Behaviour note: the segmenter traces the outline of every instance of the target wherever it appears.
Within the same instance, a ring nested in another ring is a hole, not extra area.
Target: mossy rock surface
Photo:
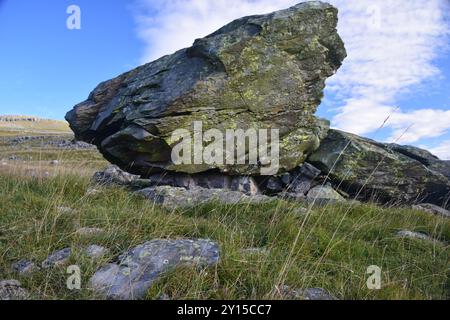
[[[321,101],[326,79],[335,73],[346,56],[344,45],[336,30],[337,20],[337,9],[328,4],[318,2],[300,3],[288,9],[265,15],[245,17],[234,21],[205,38],[196,40],[192,47],[168,55],[100,84],[89,96],[87,100],[77,105],[66,117],[77,138],[97,145],[108,160],[133,173],[146,174],[164,170],[189,173],[198,173],[213,169],[235,175],[259,175],[261,164],[199,164],[176,166],[171,159],[171,150],[177,142],[170,138],[175,129],[185,129],[193,133],[193,121],[202,121],[204,131],[213,128],[225,133],[226,129],[278,129],[280,137],[280,172],[291,170],[303,163],[308,155],[318,148],[320,141],[326,134],[329,124],[313,115]]]
[[[332,179],[334,185],[352,196],[365,200],[374,199],[384,202],[399,202],[409,204],[427,202],[444,207],[449,207],[450,187],[450,181],[448,173],[448,162],[440,160],[425,150],[409,146],[401,146],[394,144],[385,144],[337,130],[330,130],[326,139],[322,141],[320,148],[309,157],[308,161],[320,169]]]

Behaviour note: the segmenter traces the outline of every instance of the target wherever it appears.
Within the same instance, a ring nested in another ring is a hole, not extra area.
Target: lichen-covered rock
[[[153,282],[166,272],[170,271],[175,268],[183,265],[206,266],[212,266],[218,263],[220,254],[218,244],[212,241],[203,239],[195,240],[179,239],[181,240],[165,240],[159,239],[147,242],[132,249],[119,257],[118,262],[105,265],[94,274],[90,281],[90,286],[98,293],[110,299],[125,300],[142,298],[151,286]]]
[[[22,287],[20,282],[16,280],[1,280],[0,283],[0,300],[26,300],[29,298],[29,294],[27,290],[23,288]]]
[[[307,196],[307,200],[311,202],[323,203],[326,202],[345,202],[345,198],[344,198],[336,191],[330,185],[326,184],[327,185],[323,185],[317,186],[313,188],[308,192]]]
[[[191,207],[212,201],[216,201],[225,204],[252,203],[260,203],[272,201],[272,198],[264,195],[248,195],[239,191],[233,191],[221,189],[208,189],[199,187],[190,189],[166,186],[159,186],[157,187],[151,187],[137,191],[136,193],[155,203],[168,208],[184,208]]]
[[[326,139],[322,141],[320,148],[309,157],[308,161],[320,169],[324,174],[328,174],[334,185],[338,187],[343,191],[353,197],[357,196],[365,200],[371,199],[383,202],[397,202],[409,204],[421,201],[449,207],[450,180],[445,176],[445,172],[439,170],[439,162],[445,163],[437,159],[433,159],[433,163],[430,167],[430,162],[425,161],[423,156],[418,156],[418,152],[422,151],[416,148],[409,148],[380,143],[348,133],[336,130],[330,130]],[[423,154],[427,154],[424,150]]]
[[[423,204],[414,205],[413,204],[412,209],[440,216],[448,218],[450,218],[450,211],[436,205],[427,203],[421,203]]]
[[[260,175],[261,164],[189,164],[175,165],[171,159],[171,151],[178,142],[171,138],[175,129],[185,129],[193,134],[193,121],[201,121],[205,130],[215,128],[222,132],[228,129],[280,129],[280,171],[292,170],[303,162],[319,145],[320,139],[325,136],[329,125],[326,121],[318,119],[313,115],[322,99],[325,80],[336,72],[346,55],[343,43],[336,31],[337,19],[337,9],[328,4],[319,2],[304,2],[285,10],[263,15],[245,17],[232,22],[205,38],[196,40],[193,46],[144,65],[101,84],[91,93],[86,101],[79,104],[65,116],[78,139],[95,144],[109,161],[132,173],[144,175],[165,170],[177,172],[196,173],[214,169],[234,175]]]

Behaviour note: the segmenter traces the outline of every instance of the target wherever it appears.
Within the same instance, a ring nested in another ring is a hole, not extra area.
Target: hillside
[[[66,121],[58,120],[43,119],[36,117],[32,116],[18,115],[0,115],[0,135],[16,135],[21,134],[25,135],[44,134],[70,134],[71,131]]]

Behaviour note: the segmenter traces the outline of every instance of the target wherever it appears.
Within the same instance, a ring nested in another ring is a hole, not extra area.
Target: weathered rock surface
[[[105,230],[101,229],[102,228],[88,227],[84,227],[77,229],[75,233],[79,236],[84,237],[90,237],[102,235],[105,233]]]
[[[42,262],[41,266],[43,269],[47,269],[63,265],[68,262],[72,252],[71,248],[67,248],[60,250],[56,251],[51,254]]]
[[[191,175],[187,174],[171,173],[166,173],[162,174],[153,174],[145,179],[138,179],[132,182],[130,186],[135,189],[142,189],[150,187],[163,186],[179,187],[189,189],[199,188],[214,189],[224,189],[232,191],[239,191],[249,195],[255,195],[260,193],[259,186],[253,177],[243,176],[234,176],[234,177],[219,173],[203,173]]]
[[[20,282],[16,280],[3,280],[1,281],[0,282],[0,300],[27,300],[29,297],[28,291],[22,287]]]
[[[102,171],[96,172],[93,177],[93,181],[98,184],[103,184],[108,185],[110,184],[127,185],[140,178],[139,176],[131,174],[122,170],[116,165],[110,165]]]
[[[85,248],[84,252],[89,258],[94,259],[98,259],[103,257],[107,254],[109,253],[109,249],[105,247],[97,245],[90,245],[86,248]]]
[[[337,202],[345,202],[346,200],[336,191],[330,185],[326,184],[327,185],[323,185],[317,186],[313,188],[309,191],[307,195],[307,200],[310,202],[323,203],[332,202],[330,203]]]
[[[289,172],[284,173],[280,175],[270,177],[264,185],[265,189],[270,193],[277,193],[284,192],[301,195],[306,195],[309,190],[310,190],[315,179],[320,175],[321,171],[308,163],[304,163],[304,164],[297,168],[296,168]]]
[[[189,207],[212,201],[216,201],[225,204],[252,203],[261,203],[271,201],[273,198],[263,195],[256,195],[250,196],[238,191],[232,191],[220,189],[208,189],[199,187],[190,189],[181,188],[166,186],[158,186],[137,191],[138,194],[153,202],[168,208]]]
[[[12,269],[19,274],[23,276],[27,276],[39,270],[39,267],[33,262],[32,261],[23,259],[12,264]]]
[[[308,161],[321,170],[324,174],[328,174],[335,186],[339,185],[341,190],[353,197],[357,195],[364,200],[373,199],[385,202],[393,201],[410,204],[414,203],[427,202],[442,206],[449,206],[450,186],[450,181],[446,176],[446,172],[443,168],[447,165],[445,161],[441,161],[432,156],[426,151],[411,147],[405,147],[380,143],[351,134],[336,130],[330,130],[326,139],[322,141],[320,148],[309,157]]]
[[[214,169],[234,175],[260,175],[261,164],[199,164],[175,165],[171,160],[171,149],[179,142],[172,139],[172,132],[177,129],[185,129],[193,134],[193,121],[202,121],[204,131],[213,128],[223,132],[228,129],[280,129],[280,171],[287,171],[297,167],[319,146],[319,141],[328,131],[328,122],[316,118],[314,114],[322,98],[325,80],[339,68],[346,55],[343,43],[336,31],[337,9],[328,4],[317,2],[307,2],[271,14],[245,17],[234,21],[205,38],[196,40],[193,46],[149,63],[101,84],[91,93],[86,101],[79,104],[65,116],[78,139],[95,144],[109,161],[132,173],[144,175],[165,170],[174,172],[197,173]]]
[[[202,239],[196,240],[188,240],[184,239],[176,240],[165,240],[160,239],[147,242],[132,249],[119,257],[117,263],[108,264],[98,270],[93,276],[90,281],[90,285],[97,293],[101,294],[110,299],[126,300],[143,298],[153,282],[166,272],[182,265],[192,265],[205,267],[214,265],[218,263],[220,254],[218,245],[214,242]]]
[[[426,203],[421,203],[423,204],[414,205],[411,207],[415,210],[421,211],[432,214],[448,218],[450,218],[450,211],[438,206],[432,204]]]

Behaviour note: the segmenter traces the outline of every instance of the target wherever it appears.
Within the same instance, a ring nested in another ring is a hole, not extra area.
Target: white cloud
[[[430,152],[437,156],[441,159],[450,160],[450,140],[446,140],[436,147],[432,148],[429,149]]]
[[[450,130],[450,111],[430,109],[434,106],[423,106],[427,108],[413,111],[402,110],[395,107],[396,99],[402,94],[429,80],[440,76],[440,70],[432,63],[443,48],[449,28],[444,15],[450,8],[446,0],[411,0],[407,2],[402,0],[382,1],[351,1],[337,0],[332,2],[340,9],[339,32],[346,44],[348,57],[340,71],[329,80],[327,90],[336,93],[340,107],[332,122],[335,127],[358,134],[368,134],[378,129],[385,119],[390,117],[384,126],[392,130],[390,140],[406,143],[412,143],[424,138],[438,137]]]
[[[142,60],[148,62],[156,59],[166,54],[172,53],[182,48],[191,46],[195,39],[206,36],[235,19],[248,15],[268,13],[282,8],[286,8],[299,2],[295,0],[280,0],[276,1],[270,0],[193,0],[137,0],[136,14],[138,25],[138,34],[145,43],[146,47]]]
[[[440,72],[433,62],[445,43],[449,28],[444,16],[450,9],[449,0],[329,0],[340,9],[339,32],[346,45],[348,57],[339,72],[327,82],[327,92],[335,94],[338,113],[332,120],[332,126],[358,134],[368,134],[378,129],[385,119],[390,116],[385,126],[392,131],[391,141],[402,135],[400,142],[411,143],[424,138],[438,137],[450,129],[450,111],[433,109],[437,106],[426,106],[422,109],[413,111],[401,110],[395,107],[396,100],[403,94],[430,80],[440,76]],[[301,0],[168,0],[137,0],[136,12],[139,35],[146,45],[142,62],[147,62],[192,44],[195,39],[207,35],[233,19],[252,14],[266,13],[296,4]]]

